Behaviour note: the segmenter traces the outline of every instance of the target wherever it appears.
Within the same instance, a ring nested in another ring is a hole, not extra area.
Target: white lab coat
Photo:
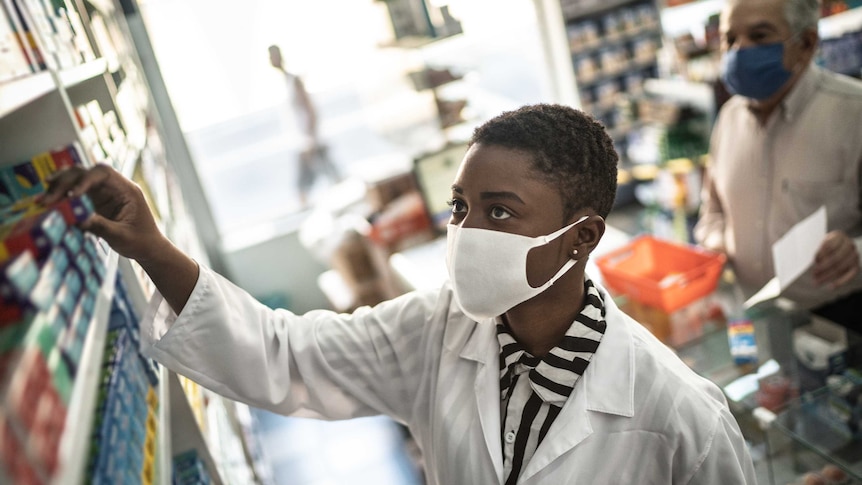
[[[499,377],[499,350],[493,321],[473,322],[459,311],[447,284],[440,291],[412,293],[371,308],[363,308],[350,315],[315,310],[300,317],[283,310],[270,310],[221,277],[204,267],[187,305],[177,318],[158,294],[150,306],[141,328],[144,352],[170,368],[227,397],[284,414],[311,411],[330,420],[385,413],[408,426],[421,447],[430,485],[502,484]],[[671,351],[616,307],[602,288],[607,308],[607,331],[588,368],[519,479],[519,484],[755,484],[753,465],[737,425],[720,390],[685,366]]]

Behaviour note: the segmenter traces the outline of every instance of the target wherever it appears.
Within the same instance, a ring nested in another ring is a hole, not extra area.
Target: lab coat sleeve
[[[718,415],[707,447],[701,454],[690,479],[684,482],[688,485],[723,485],[728,484],[749,485],[757,485],[756,477],[752,460],[746,447],[745,441],[732,415],[728,412],[723,412]]]
[[[158,293],[151,303],[141,327],[142,351],[167,367],[226,397],[283,414],[310,411],[310,415],[333,419],[339,419],[383,413],[405,422],[425,368],[426,324],[436,301],[436,294],[409,294],[372,308],[364,307],[350,315],[318,310],[299,316],[284,310],[272,310],[210,269],[201,266],[199,279],[185,307],[179,315],[175,315]]]

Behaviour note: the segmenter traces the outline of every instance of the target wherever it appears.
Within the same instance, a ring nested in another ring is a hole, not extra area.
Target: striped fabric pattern
[[[583,374],[600,343],[606,328],[604,301],[593,283],[588,277],[585,281],[585,306],[567,331],[561,343],[541,359],[530,355],[514,337],[502,322],[497,323],[497,335],[501,350],[500,357],[501,427],[504,461],[504,473],[507,485],[516,483],[522,469],[527,464],[552,425],[579,378]]]

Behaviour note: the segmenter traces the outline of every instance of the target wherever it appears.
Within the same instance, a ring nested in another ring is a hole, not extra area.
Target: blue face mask
[[[740,49],[732,49],[725,53],[721,67],[721,78],[728,90],[732,93],[758,100],[764,100],[775,94],[792,77],[792,73],[783,67],[784,47],[783,42]]]

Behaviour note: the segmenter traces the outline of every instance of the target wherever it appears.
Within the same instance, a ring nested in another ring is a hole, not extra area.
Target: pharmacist
[[[862,274],[859,269],[862,252],[862,198],[859,186],[862,175],[862,82],[819,69],[812,61],[818,46],[819,5],[817,0],[730,0],[721,14],[722,56],[722,78],[729,91],[736,94],[721,109],[711,139],[711,161],[706,178],[700,219],[694,232],[698,241],[706,247],[726,252],[745,294],[751,295],[775,275],[770,247],[794,225],[825,205],[829,231],[819,248],[813,267],[789,288],[785,295],[805,307],[843,324],[859,329],[862,310]]]
[[[302,316],[268,308],[209,269],[198,266],[158,232],[139,189],[107,166],[64,173],[53,184],[47,203],[71,189],[72,196],[89,192],[99,212],[83,226],[106,239],[119,253],[138,260],[160,290],[142,323],[143,351],[174,370],[227,397],[287,415],[305,409],[331,420],[384,413],[407,425],[422,448],[429,484],[738,484],[755,483],[753,466],[740,430],[719,388],[690,370],[677,356],[615,306],[613,300],[585,274],[586,260],[601,238],[616,189],[617,155],[603,126],[578,110],[554,105],[537,105],[502,114],[477,129],[454,184],[448,241],[450,282],[439,290],[410,294],[349,315],[315,310]]]

